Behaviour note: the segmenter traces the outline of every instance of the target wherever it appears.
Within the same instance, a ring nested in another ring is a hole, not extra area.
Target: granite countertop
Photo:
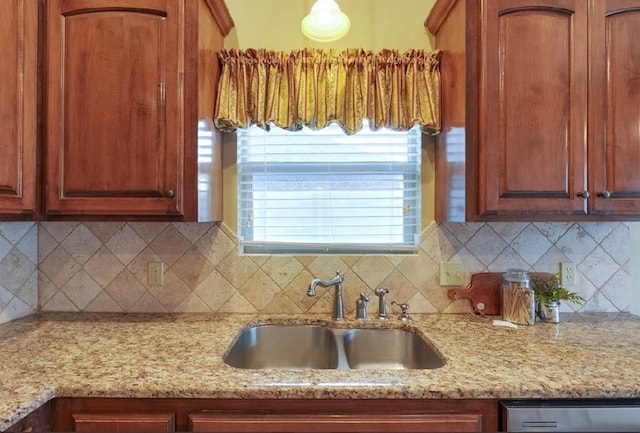
[[[169,315],[48,313],[28,317],[0,325],[0,431],[54,397],[223,398],[595,398],[640,397],[640,318],[626,314],[566,314],[559,325],[541,323],[531,327],[521,326],[516,329],[492,326],[492,318],[469,315],[414,315],[414,322],[406,325],[399,321],[334,322],[325,316],[272,316],[204,314]],[[430,342],[446,360],[445,367],[433,370],[392,371],[350,370],[249,370],[233,368],[223,363],[222,356],[242,328],[261,323],[317,323],[332,327],[401,327],[413,330]]]

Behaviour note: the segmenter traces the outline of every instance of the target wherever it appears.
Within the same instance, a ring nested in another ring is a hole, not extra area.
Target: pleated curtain
[[[306,48],[289,52],[270,51],[265,49],[223,50],[219,54],[222,69],[218,87],[215,124],[218,129],[228,132],[254,124],[267,130],[271,124],[289,130],[298,130],[304,125],[312,129],[322,129],[332,122],[338,123],[346,134],[353,134],[362,128],[362,119],[367,118],[372,130],[384,127],[394,130],[407,130],[419,123],[424,133],[437,133],[440,129],[440,52],[384,50],[377,53],[360,49],[340,51]]]

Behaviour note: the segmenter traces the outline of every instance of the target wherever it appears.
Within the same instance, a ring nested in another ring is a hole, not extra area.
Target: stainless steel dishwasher
[[[608,400],[506,400],[501,402],[502,431],[514,432],[640,432],[640,399]]]

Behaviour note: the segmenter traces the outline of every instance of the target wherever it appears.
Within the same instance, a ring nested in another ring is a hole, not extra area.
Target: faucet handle
[[[390,292],[389,291],[387,288],[378,288],[374,290],[374,292],[377,296],[382,297]]]
[[[401,309],[401,313],[400,320],[406,322],[410,322],[413,320],[412,319],[409,314],[410,305],[406,303],[400,304],[394,301],[392,301],[392,305],[398,305]]]

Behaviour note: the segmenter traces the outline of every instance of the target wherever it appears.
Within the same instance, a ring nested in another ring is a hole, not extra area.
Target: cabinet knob
[[[597,196],[603,198],[610,198],[611,194],[609,191],[602,191],[597,193]]]
[[[175,194],[173,190],[167,190],[165,194],[166,198],[174,198]]]
[[[589,198],[589,194],[590,195],[588,191],[582,191],[577,193],[577,196],[585,199]]]

